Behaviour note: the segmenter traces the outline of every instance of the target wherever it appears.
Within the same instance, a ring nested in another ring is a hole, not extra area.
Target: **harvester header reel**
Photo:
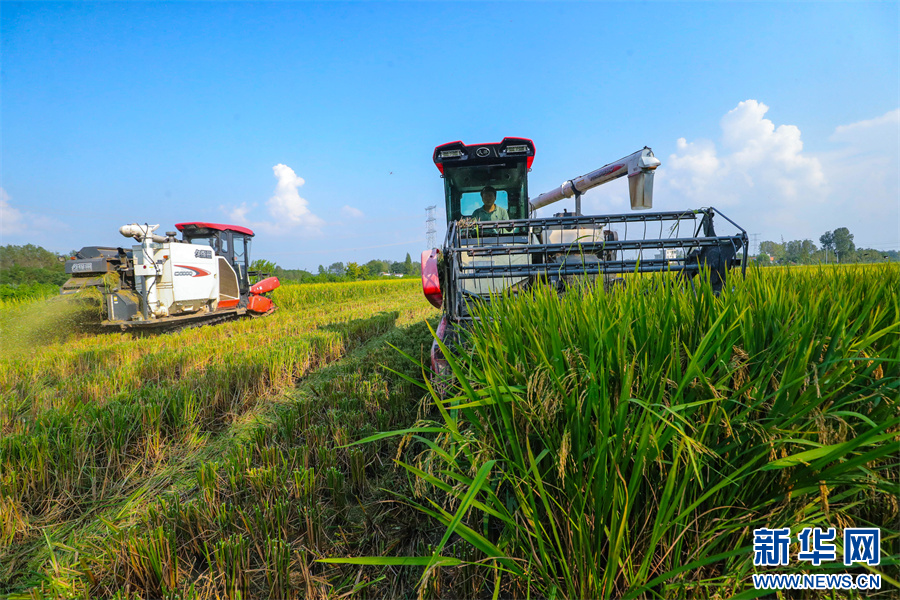
[[[705,265],[713,272],[713,284],[720,288],[728,268],[740,267],[743,273],[746,267],[748,240],[747,233],[717,209],[711,207],[686,211],[589,216],[564,216],[519,220],[484,222],[471,227],[466,223],[451,223],[444,246],[444,261],[449,270],[447,274],[448,288],[458,287],[455,298],[462,303],[451,308],[451,313],[464,314],[462,301],[465,297],[482,296],[509,288],[523,288],[537,281],[551,282],[562,289],[573,277],[624,275],[632,273],[676,272],[691,280]],[[730,232],[722,235],[716,233],[713,220],[717,215]]]

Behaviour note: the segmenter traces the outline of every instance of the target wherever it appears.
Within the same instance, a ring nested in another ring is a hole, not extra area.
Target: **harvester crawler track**
[[[135,322],[127,324],[104,321],[101,326],[110,330],[127,331],[149,333],[171,333],[185,329],[197,328],[209,325],[215,325],[237,320],[244,317],[255,319],[268,316],[277,311],[278,307],[274,306],[265,313],[256,313],[243,309],[239,309],[222,313],[210,313],[191,319],[187,319],[183,317],[158,319],[147,322]]]

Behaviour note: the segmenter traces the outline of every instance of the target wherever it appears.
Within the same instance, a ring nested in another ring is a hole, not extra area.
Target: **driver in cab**
[[[484,206],[474,210],[471,217],[479,221],[496,221],[509,220],[510,218],[506,209],[495,204],[497,194],[495,188],[486,185],[481,192],[481,196]]]

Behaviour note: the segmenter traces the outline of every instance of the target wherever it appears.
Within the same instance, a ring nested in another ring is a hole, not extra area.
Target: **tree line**
[[[764,241],[760,243],[756,262],[761,265],[822,264],[872,263],[890,261],[900,261],[900,252],[893,250],[879,250],[871,248],[857,248],[854,241],[854,236],[845,226],[831,231],[827,231],[819,237],[819,246],[809,239],[784,241],[778,243],[771,241]]]
[[[58,255],[41,247],[30,244],[22,246],[0,246],[0,300],[21,299],[46,296],[58,293],[58,288],[69,278],[65,273],[64,262],[61,261]]]
[[[68,278],[65,272],[65,257],[38,246],[28,244],[23,246],[8,245],[0,247],[0,299],[20,298],[55,294]],[[385,259],[374,259],[365,263],[351,262],[335,262],[328,266],[319,265],[316,274],[302,269],[285,269],[268,260],[253,261],[252,270],[288,281],[300,281],[309,283],[347,281],[385,277],[418,277],[421,273],[421,265],[407,253],[404,261],[393,261]],[[68,255],[75,255],[74,250]]]
[[[413,261],[408,252],[404,261],[392,261],[384,259],[374,259],[365,263],[351,262],[335,262],[327,266],[319,265],[316,273],[300,269],[285,269],[270,261],[264,260],[258,260],[253,262],[251,270],[265,274],[277,276],[280,280],[312,283],[350,281],[388,277],[419,277],[421,273],[421,266],[417,261]]]

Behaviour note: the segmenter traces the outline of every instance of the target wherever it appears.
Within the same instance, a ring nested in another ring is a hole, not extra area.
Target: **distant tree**
[[[828,250],[834,251],[834,234],[830,231],[826,231],[819,239],[823,249]]]
[[[849,254],[855,250],[854,237],[845,226],[834,230],[833,233],[833,237],[834,249],[840,258],[840,262],[846,262],[844,257],[849,258]]]
[[[346,267],[346,275],[353,280],[362,278],[365,273],[365,269],[355,262],[349,262]]]
[[[391,263],[389,272],[396,274],[404,274],[404,263],[397,261]]]
[[[69,277],[65,273],[64,261],[56,254],[41,247],[29,244],[24,246],[16,246],[10,245],[0,247],[0,284],[18,285],[23,284],[50,284],[58,286],[63,284]]]
[[[810,262],[813,254],[817,251],[815,244],[810,240],[792,240],[787,242],[785,249],[785,258],[787,261],[799,264],[804,264]]]
[[[341,276],[345,274],[345,268],[343,262],[336,262],[331,264],[328,268],[328,273],[336,275]]]
[[[276,274],[278,267],[274,262],[263,259],[257,259],[251,263],[250,270],[265,274],[272,275]]]
[[[58,255],[43,248],[32,244],[21,246],[8,245],[0,247],[0,269],[5,269],[13,266],[17,266],[25,268],[44,268],[55,270],[63,271],[64,269],[58,258]]]
[[[759,252],[766,254],[774,258],[776,262],[782,262],[785,258],[785,251],[784,244],[781,244],[770,241],[764,241],[760,243]]]
[[[365,268],[370,276],[379,276],[381,273],[390,271],[390,262],[384,260],[374,259],[365,264]]]
[[[281,280],[300,281],[305,281],[317,276],[315,276],[308,271],[300,269],[282,269],[281,267],[277,267],[275,273]]]
[[[327,273],[326,269],[323,265],[319,265],[318,268],[318,274],[320,275],[324,275]]]
[[[406,275],[416,275],[416,270],[412,262],[411,257],[409,253],[407,253],[404,262],[403,273]]]

